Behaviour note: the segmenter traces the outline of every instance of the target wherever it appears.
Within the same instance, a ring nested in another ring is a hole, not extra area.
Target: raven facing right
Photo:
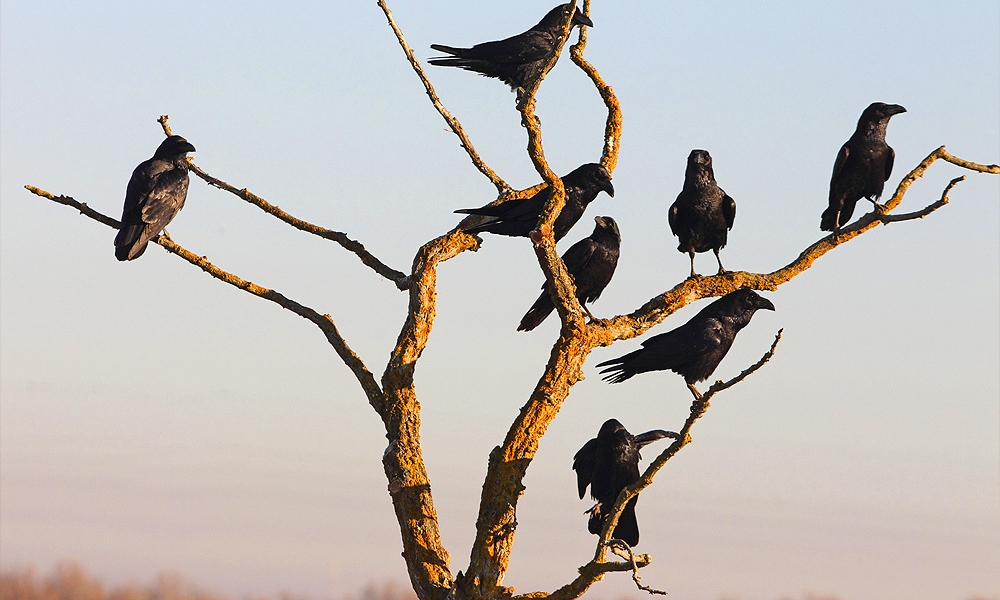
[[[114,241],[116,258],[120,261],[132,260],[141,256],[147,247],[148,241],[160,233],[172,220],[184,205],[189,184],[188,163],[186,153],[195,151],[194,146],[177,134],[166,138],[159,146],[151,158],[139,164],[135,169],[128,184],[119,231]]]
[[[645,341],[640,349],[615,359],[599,363],[598,367],[608,366],[599,373],[609,373],[603,378],[611,383],[620,383],[639,373],[658,370],[671,370],[683,376],[688,385],[707,379],[714,371],[730,349],[738,332],[747,325],[758,309],[775,310],[774,304],[748,288],[741,288],[714,301],[683,325],[670,331],[653,337]]]
[[[590,439],[574,456],[573,468],[577,473],[579,495],[582,500],[589,484],[591,495],[598,503],[590,512],[588,532],[600,535],[608,512],[623,489],[639,479],[638,464],[642,447],[662,438],[678,438],[677,433],[660,430],[654,430],[633,436],[616,419],[609,419],[602,426],[596,438]],[[623,509],[612,536],[622,540],[633,547],[639,543],[639,534],[635,511],[638,495],[629,501]]]
[[[719,254],[720,249],[726,245],[728,230],[732,229],[736,213],[736,202],[717,185],[714,175],[711,156],[708,151],[696,149],[689,154],[683,189],[670,208],[668,220],[671,230],[679,239],[678,251],[688,253],[691,261],[691,278],[697,277],[694,267],[694,254],[713,250],[717,259],[720,274],[725,272]]]
[[[838,231],[850,221],[857,201],[864,197],[876,204],[883,191],[884,183],[891,175],[895,154],[893,149],[884,141],[888,122],[893,115],[906,112],[905,107],[877,102],[871,104],[863,111],[853,135],[841,148],[836,159],[830,185],[829,206],[823,213],[821,219],[821,231]]]
[[[599,216],[595,218],[596,225],[592,234],[574,244],[562,255],[562,259],[575,284],[577,297],[585,313],[593,320],[593,316],[586,307],[586,303],[596,301],[612,278],[619,258],[620,233],[613,218]],[[522,319],[517,329],[519,331],[530,331],[542,323],[555,308],[547,285],[543,284],[541,294]]]
[[[485,232],[516,237],[527,237],[536,226],[550,195],[550,187],[545,187],[529,198],[508,200],[496,205],[472,209],[459,209],[454,212],[458,213],[496,217],[481,225],[464,230],[470,234]],[[561,178],[566,192],[566,203],[553,224],[555,241],[559,241],[582,216],[588,206],[602,190],[614,197],[614,190],[610,174],[605,167],[596,163],[586,163]]]
[[[533,84],[545,62],[553,55],[562,32],[562,24],[566,21],[571,4],[567,3],[555,7],[544,16],[541,21],[525,32],[503,40],[480,43],[470,48],[461,48],[432,44],[430,48],[453,56],[432,58],[427,62],[437,66],[451,66],[477,72],[487,77],[498,78],[515,90],[525,90]],[[575,10],[570,22],[570,28],[582,25],[593,27],[593,22],[579,10]]]

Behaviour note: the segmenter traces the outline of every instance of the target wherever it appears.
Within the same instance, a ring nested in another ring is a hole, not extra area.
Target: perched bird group
[[[616,385],[644,372],[670,370],[682,376],[689,387],[711,376],[757,310],[776,310],[772,303],[747,287],[718,298],[681,326],[645,340],[640,349],[598,364],[605,380]],[[128,184],[119,231],[115,239],[115,258],[128,262],[142,255],[146,247],[182,209],[187,195],[190,165],[186,154],[196,149],[181,136],[171,135],[160,144],[152,158],[137,165]],[[457,67],[499,79],[520,93],[532,87],[558,49],[567,27],[593,27],[593,21],[569,3],[552,8],[535,26],[517,36],[463,48],[432,44],[431,48],[450,56],[429,59],[432,65]],[[850,220],[858,200],[865,197],[876,206],[893,166],[894,152],[884,139],[890,117],[906,111],[902,106],[876,102],[864,109],[855,132],[837,154],[830,185],[829,206],[822,214],[820,228],[837,234]],[[709,151],[695,148],[688,157],[683,186],[668,212],[669,228],[679,240],[678,251],[690,256],[690,277],[696,279],[695,254],[714,251],[720,274],[726,273],[719,252],[725,246],[736,217],[736,202],[717,184]],[[588,487],[596,504],[589,512],[588,531],[599,534],[620,492],[639,478],[640,448],[662,438],[677,438],[677,434],[659,429],[633,436],[616,419],[609,419],[573,458],[581,500]],[[591,321],[597,321],[586,305],[597,300],[611,280],[619,260],[621,236],[614,218],[598,215],[593,233],[572,245],[561,257],[575,286],[576,298]],[[535,229],[552,192],[546,185],[531,196],[454,212],[481,217],[477,224],[463,228],[469,234],[487,233],[526,238]],[[586,163],[562,177],[567,201],[553,223],[554,240],[562,240],[602,191],[615,196],[609,170],[602,164]],[[542,292],[519,323],[518,331],[531,331],[540,325],[554,309],[551,287],[543,283]],[[612,535],[634,547],[640,536],[635,513],[636,497],[632,497],[622,512]]]

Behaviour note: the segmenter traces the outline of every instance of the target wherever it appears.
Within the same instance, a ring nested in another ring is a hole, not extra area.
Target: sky
[[[406,271],[418,246],[455,226],[457,208],[481,206],[495,196],[428,101],[375,2],[106,2],[6,0],[0,14],[0,568],[47,567],[62,558],[76,559],[110,582],[147,579],[161,569],[175,569],[203,587],[234,595],[291,592],[327,598],[374,580],[406,578],[400,543],[380,461],[385,433],[357,383],[315,327],[285,310],[221,283],[158,247],[129,264],[113,260],[113,230],[24,191],[25,183],[70,196],[117,218],[130,173],[162,141],[158,115],[195,145],[198,166],[311,222],[348,233],[390,266]],[[642,550],[654,556],[642,579],[682,600],[768,600],[814,592],[850,600],[1000,597],[1000,177],[969,173],[947,206],[925,219],[878,228],[822,257],[811,269],[767,296],[778,309],[756,315],[712,378],[730,378],[763,354],[779,327],[786,331],[774,359],[744,383],[720,395],[692,432],[694,441],[668,464],[637,504]],[[869,102],[904,104],[887,129],[897,165],[886,190],[937,146],[977,163],[1000,163],[1000,8],[996,2],[596,2],[587,53],[623,103],[624,133],[613,198],[601,194],[560,249],[591,233],[593,215],[612,215],[622,231],[622,256],[614,279],[592,310],[599,318],[628,313],[685,278],[690,265],[667,228],[667,209],[681,188],[686,156],[694,147],[710,150],[718,181],[739,207],[722,259],[729,269],[771,272],[817,239],[834,157]],[[466,567],[487,458],[537,381],[559,326],[552,317],[532,333],[514,331],[543,280],[528,241],[486,235],[484,246],[440,266],[435,329],[416,371],[424,453],[453,573]],[[193,179],[185,209],[167,229],[175,241],[215,264],[331,315],[349,343],[380,374],[404,318],[406,296],[333,243],[299,233],[237,198]],[[639,347],[632,339],[594,352],[528,471],[508,584],[522,592],[553,589],[573,578],[594,547],[571,469],[572,455],[612,416],[633,432],[680,428],[690,403],[681,377],[661,371],[610,387],[593,365]],[[502,83],[454,69],[428,68],[438,92],[490,165],[517,188],[537,184],[512,94]],[[389,5],[420,60],[434,55],[429,44],[467,45],[524,31],[552,6],[537,2],[396,2]],[[606,112],[586,76],[564,57],[544,83],[537,99],[549,162],[560,175],[599,158]],[[917,210],[936,200],[959,168],[939,162],[911,188],[899,211]],[[592,595],[608,598],[635,591],[626,574],[597,583]],[[650,331],[654,335],[679,325],[704,306],[696,302]],[[697,270],[712,274],[715,258],[699,254]]]

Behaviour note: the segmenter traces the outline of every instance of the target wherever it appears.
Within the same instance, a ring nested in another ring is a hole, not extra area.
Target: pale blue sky
[[[159,114],[197,147],[196,162],[211,173],[319,224],[347,232],[396,269],[406,269],[417,247],[457,223],[453,209],[486,204],[494,189],[474,169],[424,95],[375,3],[142,3],[9,0],[0,7],[0,240],[0,567],[78,559],[109,580],[146,579],[161,568],[175,568],[205,587],[233,594],[291,591],[323,596],[354,589],[367,579],[405,578],[399,541],[380,463],[385,434],[354,380],[312,324],[216,281],[157,247],[128,265],[114,261],[111,230],[25,192],[24,183],[69,195],[117,218],[130,171],[160,143]],[[961,599],[1000,591],[1000,178],[971,174],[946,207],[923,221],[879,228],[839,249],[769,297],[778,311],[755,316],[715,375],[729,378],[762,354],[778,327],[787,332],[774,361],[747,382],[719,397],[685,449],[643,495],[638,508],[643,550],[655,556],[643,579],[682,600],[769,599],[811,591],[856,599]],[[723,262],[731,269],[773,270],[816,240],[833,160],[867,103],[885,100],[908,108],[889,125],[888,139],[898,155],[890,186],[939,144],[974,162],[1000,162],[1000,9],[996,2],[662,3],[597,1],[588,53],[624,106],[625,130],[614,199],[601,195],[562,248],[591,232],[593,215],[613,215],[623,232],[622,258],[616,277],[593,310],[599,317],[628,312],[685,277],[689,265],[667,228],[667,209],[681,187],[686,154],[694,147],[711,151],[718,180],[740,207]],[[527,335],[513,329],[536,295],[542,277],[526,240],[488,237],[482,251],[462,255],[440,268],[438,322],[417,372],[424,449],[453,571],[466,567],[486,459],[538,378],[557,328],[554,318]],[[401,324],[406,297],[332,243],[299,234],[236,198],[196,181],[170,232],[176,241],[225,268],[331,314],[370,368],[380,373]],[[593,365],[638,346],[632,341],[596,351],[528,472],[509,584],[523,591],[553,588],[569,580],[594,551],[570,468],[573,453],[611,416],[635,431],[679,428],[690,400],[679,376],[658,372],[612,387],[600,380]],[[512,95],[502,84],[461,71],[429,68],[439,93],[491,165],[517,187],[536,183]],[[552,6],[535,2],[392,2],[391,7],[419,58],[428,58],[430,43],[466,45],[523,31]],[[548,159],[559,174],[598,158],[605,111],[582,72],[563,59],[538,95]],[[910,191],[901,211],[931,203],[959,169],[940,163]],[[612,597],[635,588],[623,575],[599,583],[594,595]],[[699,303],[666,320],[654,333],[676,326],[700,308]],[[715,260],[702,254],[697,268],[710,273]]]

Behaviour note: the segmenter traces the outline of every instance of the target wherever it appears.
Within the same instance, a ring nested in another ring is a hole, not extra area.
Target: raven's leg
[[[592,322],[597,321],[597,318],[592,314],[584,303],[581,303],[581,307],[584,312],[586,315],[591,321]]]
[[[695,251],[689,251],[690,260],[691,264],[691,269],[689,278],[696,278],[700,276],[695,272],[694,266]]]
[[[714,252],[718,262],[719,268],[718,274],[722,274],[727,272],[724,268],[721,262],[721,259],[719,253],[719,248],[713,248]]]

